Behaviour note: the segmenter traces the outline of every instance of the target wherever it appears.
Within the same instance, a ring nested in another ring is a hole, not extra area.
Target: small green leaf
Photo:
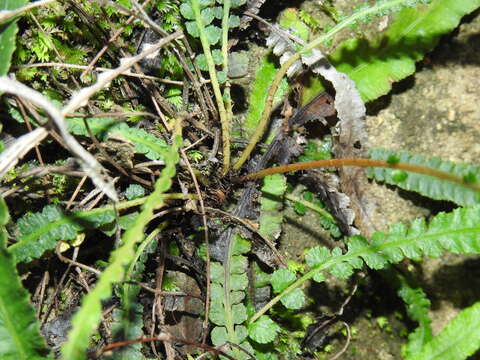
[[[242,302],[245,298],[245,288],[241,289],[243,290],[237,291],[231,291],[230,294],[230,300],[231,304],[238,304]]]
[[[233,245],[232,255],[240,255],[248,253],[250,250],[251,246],[250,242],[237,235],[236,235],[234,239],[235,243]]]
[[[214,5],[215,1],[216,0],[199,0],[199,3],[200,7],[204,8],[205,7]]]
[[[216,7],[211,8],[215,17],[215,18],[220,19],[224,18],[223,17],[223,7],[216,6]]]
[[[238,304],[234,304],[232,307],[233,323],[236,324],[240,324],[244,323],[247,319],[246,307],[242,304]]]
[[[223,55],[221,51],[222,50],[217,49],[213,49],[211,53],[212,53],[212,57],[213,59],[215,64],[218,65],[222,64],[223,60]]]
[[[326,280],[325,276],[322,272],[318,272],[313,276],[313,280],[319,283],[324,282]]]
[[[211,340],[214,346],[220,346],[224,344],[229,340],[228,337],[227,332],[225,327],[222,327],[218,326],[213,328],[210,334]]]
[[[125,191],[125,197],[129,200],[131,200],[139,198],[145,196],[145,190],[141,185],[135,184],[130,184],[126,190]]]
[[[198,54],[195,59],[196,63],[200,70],[204,71],[208,71],[208,64],[206,58],[207,57],[203,54]],[[213,56],[213,51],[212,54]]]
[[[472,172],[470,172],[463,176],[464,183],[465,182],[470,184],[474,184],[478,182],[478,178],[476,174]]]
[[[236,15],[230,15],[229,20],[229,28],[231,28],[238,27],[240,24],[240,17]]]
[[[248,334],[251,339],[261,344],[265,344],[271,342],[275,339],[277,335],[280,331],[280,327],[272,320],[266,315],[262,315],[258,320],[248,326]]]
[[[392,165],[396,164],[400,162],[400,157],[396,154],[390,154],[387,159],[387,163]]]
[[[236,291],[245,290],[248,286],[248,277],[246,273],[241,274],[232,274],[230,277],[230,290],[232,291]]]
[[[330,251],[325,247],[323,247],[317,246],[309,250],[305,256],[306,261],[309,267],[313,268],[326,261],[331,255],[330,256]]]
[[[168,150],[170,146],[165,141],[142,129],[129,127],[126,123],[120,123],[110,128],[109,134],[119,134],[131,142],[135,145],[135,152],[143,154],[150,160],[163,160],[165,154]]]
[[[180,8],[180,12],[184,18],[188,19],[189,20],[194,20],[195,18],[192,7],[191,6],[188,2],[185,2],[181,4]]]
[[[217,325],[222,326],[226,324],[225,317],[225,312],[223,300],[224,296],[224,290],[221,285],[216,283],[212,283],[211,290],[211,300],[209,318],[211,322]]]
[[[407,172],[406,172],[402,170],[396,170],[392,172],[392,180],[397,183],[398,183],[402,182],[406,180],[408,176]]]
[[[236,8],[241,6],[245,4],[247,0],[231,0],[231,6],[232,8]]]
[[[295,203],[294,201],[294,209],[297,214],[301,215],[305,215],[307,209],[306,206],[296,201]]]
[[[207,37],[210,44],[210,45],[214,45],[217,44],[220,39],[221,35],[221,29],[218,27],[214,25],[210,25],[205,28],[205,32]]]
[[[204,26],[206,26],[210,24],[213,20],[215,16],[215,11],[211,8],[206,8],[201,11],[201,14]],[[192,11],[193,13],[193,10]]]
[[[273,289],[275,293],[278,293],[282,291],[286,288],[297,279],[293,272],[289,270],[284,268],[280,268],[280,269],[275,270],[271,277],[271,282]]]
[[[248,331],[246,327],[242,325],[239,325],[235,326],[235,334],[238,342],[241,343],[246,339],[248,335]]]
[[[331,271],[330,271],[332,275],[339,278],[346,279],[350,277],[353,273],[353,268],[349,263],[345,262],[341,263],[339,263],[332,266]],[[335,254],[336,256],[341,255],[341,253],[339,254]]]
[[[248,261],[246,257],[244,256],[232,256],[230,264],[230,274],[245,274],[248,266]]]
[[[218,71],[217,73],[217,77],[219,84],[223,84],[226,83],[227,79],[227,73],[223,71]]]
[[[288,309],[296,310],[301,308],[304,305],[305,301],[305,295],[304,293],[301,289],[297,288],[291,292],[281,297],[281,303]]]
[[[222,303],[221,307],[215,306],[213,305],[217,304],[212,301],[209,316],[210,321],[214,324],[217,325],[221,326],[226,324],[225,317],[225,312]]]
[[[219,284],[222,284],[224,281],[224,271],[223,267],[220,263],[216,262],[212,262],[210,266],[210,275],[212,282]]]
[[[226,344],[229,340],[229,338],[225,327],[215,327],[211,332],[211,337],[212,343],[216,346],[220,346]],[[241,343],[245,340],[248,335],[248,332],[246,327],[242,325],[237,325],[234,330],[237,343]]]
[[[189,21],[185,23],[185,24],[188,34],[196,38],[199,38],[199,31],[196,21]]]

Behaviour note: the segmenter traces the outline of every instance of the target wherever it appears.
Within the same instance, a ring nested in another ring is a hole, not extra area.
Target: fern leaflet
[[[409,173],[404,176],[399,176],[398,170],[382,168],[370,168],[366,171],[368,176],[378,181],[383,181],[389,184],[395,185],[403,189],[417,192],[424,196],[434,199],[452,201],[459,205],[464,206],[474,205],[480,203],[480,193],[470,188],[458,184],[433,177],[414,173]],[[375,148],[370,150],[370,154],[373,159],[384,160],[389,161],[393,156],[400,162],[423,166],[435,169],[463,178],[467,182],[476,183],[480,178],[480,167],[464,163],[456,163],[448,161],[444,161],[439,158],[427,158],[420,155],[415,155],[405,152],[396,153],[395,151],[381,148]]]

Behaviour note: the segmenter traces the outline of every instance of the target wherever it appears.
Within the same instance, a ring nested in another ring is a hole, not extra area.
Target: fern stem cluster
[[[191,0],[191,3],[195,18],[196,23],[199,31],[199,35],[203,50],[207,63],[212,86],[219,111],[222,133],[223,157],[223,174],[227,174],[230,164],[230,137],[229,132],[230,124],[222,93],[220,87],[214,62],[210,47],[209,39],[208,39],[200,8],[199,0]],[[228,30],[228,23],[227,25],[227,32]]]

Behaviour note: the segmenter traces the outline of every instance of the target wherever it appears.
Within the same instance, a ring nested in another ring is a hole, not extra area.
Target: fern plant
[[[217,326],[212,329],[211,335],[212,343],[216,346],[222,346],[228,343],[238,344],[244,349],[248,351],[252,351],[251,345],[246,341],[247,335],[247,329],[244,324],[247,319],[247,313],[245,305],[243,303],[246,298],[246,292],[248,285],[248,278],[246,272],[248,265],[248,261],[245,255],[249,252],[250,246],[249,242],[237,235],[230,243],[227,252],[227,257],[223,264],[215,262],[212,263],[211,272],[212,288],[211,286],[211,300],[210,321]],[[245,359],[249,356],[237,348],[232,348],[231,355],[238,359]]]
[[[186,23],[186,28],[189,34],[200,39],[203,51],[203,56],[198,56],[197,61],[203,70],[208,70],[218,108],[222,130],[223,156],[223,175],[228,172],[230,164],[230,129],[233,117],[232,108],[232,102],[230,94],[230,86],[228,81],[229,59],[229,52],[228,37],[229,29],[240,25],[240,19],[238,15],[230,15],[230,9],[242,6],[247,1],[243,0],[217,0],[217,2],[224,6],[217,6],[211,7],[216,2],[213,0],[189,0],[183,2],[180,8],[181,13],[186,19],[191,20]],[[212,51],[210,47],[217,44],[221,39],[221,50]],[[221,28],[211,23],[216,19],[221,19]],[[217,72],[216,66],[221,64],[222,68],[221,72]],[[223,93],[220,88],[220,83],[225,83]]]
[[[306,265],[282,267],[264,276],[275,296],[256,312],[250,303],[248,263],[252,248],[250,241],[240,230],[228,241],[224,261],[210,261],[210,301],[211,343],[164,336],[151,337],[148,341],[184,342],[227,358],[276,358],[275,347],[288,331],[277,311],[286,310],[298,311],[311,301],[302,289],[308,280],[324,283],[326,273],[345,280],[361,269],[380,270],[406,259],[441,256],[447,251],[462,254],[480,253],[478,166],[459,164],[381,149],[372,149],[369,159],[329,159],[328,148],[320,155],[310,147],[301,159],[302,163],[267,169],[235,179],[241,184],[267,175],[260,190],[258,227],[244,219],[237,219],[271,245],[279,238],[284,218],[283,199],[294,201],[299,212],[302,207],[311,207],[322,215],[322,221],[335,235],[340,235],[333,216],[307,191],[301,199],[289,194],[286,172],[318,166],[367,166],[371,178],[435,199],[451,201],[464,208],[436,215],[430,221],[416,220],[411,224],[395,223],[387,233],[375,232],[369,240],[360,235],[345,239],[345,251],[340,245],[331,249],[318,246],[306,251]],[[144,341],[142,312],[146,312],[139,300],[139,286],[156,244],[156,238],[168,225],[168,221],[152,222],[155,217],[179,211],[184,214],[193,209],[205,216],[204,196],[190,194],[193,188],[202,195],[202,185],[220,184],[219,176],[206,177],[202,170],[215,158],[216,150],[207,156],[202,151],[192,150],[200,164],[197,169],[179,156],[184,153],[180,118],[195,118],[195,109],[192,113],[167,119],[157,110],[165,128],[175,122],[175,129],[161,138],[133,124],[104,117],[74,116],[67,120],[68,130],[84,142],[94,139],[105,144],[113,138],[132,146],[131,160],[150,160],[164,168],[159,172],[150,171],[149,176],[159,175],[152,190],[120,180],[126,200],[85,211],[65,211],[61,205],[49,205],[18,217],[10,233],[18,241],[7,245],[8,211],[4,201],[0,201],[0,265],[5,278],[0,283],[0,335],[6,346],[0,346],[0,357],[8,359],[41,359],[48,355],[27,292],[22,286],[15,265],[28,266],[34,259],[43,259],[62,242],[72,242],[92,230],[100,230],[112,238],[116,230],[124,231],[92,290],[85,296],[72,322],[69,338],[62,347],[62,359],[83,359],[102,316],[102,301],[115,295],[119,304],[111,316],[115,336],[106,340],[119,341],[116,346],[129,346],[115,353],[116,358],[143,359],[147,356],[140,344]],[[283,27],[272,27],[278,39],[272,41],[273,53],[285,53],[279,68],[269,55],[263,58],[256,72],[246,121],[239,132],[249,143],[233,167],[239,171],[266,132],[272,109],[288,92],[288,81],[284,75],[295,73],[290,66],[310,66],[313,73],[325,75],[316,60],[325,58],[315,49],[340,31],[361,21],[393,12],[398,13],[396,22],[371,46],[364,49],[356,39],[347,40],[330,58],[335,67],[349,75],[359,89],[355,111],[364,109],[361,99],[372,100],[389,91],[390,79],[398,80],[413,72],[413,64],[435,45],[439,36],[454,29],[462,16],[480,6],[478,1],[435,0],[426,7],[421,1],[387,0],[360,7],[327,32],[308,43],[308,28],[289,12],[283,19]],[[223,142],[223,178],[230,169],[230,147],[233,106],[230,94],[229,74],[231,59],[229,52],[229,31],[240,24],[239,12],[244,0],[187,0],[179,2],[158,1],[155,8],[165,15],[163,30],[174,30],[178,25],[174,18],[177,9],[186,20],[185,29],[190,36],[200,41],[190,43],[201,48],[194,63],[209,76],[220,118]],[[480,334],[475,325],[480,318],[478,303],[464,310],[438,336],[433,336],[428,313],[430,302],[421,288],[411,286],[406,279],[396,275],[398,293],[407,306],[407,314],[420,325],[409,336],[404,351],[405,359],[465,358],[478,349]],[[56,59],[56,50],[70,63],[82,63],[90,50],[57,40],[57,36],[77,38],[83,25],[80,16],[64,13],[68,21],[61,25],[52,10],[38,11],[40,28],[20,37],[15,61],[18,65],[33,55],[43,61]],[[124,28],[123,41],[128,40],[134,28],[125,18],[135,15],[128,0],[102,8],[95,3],[82,4],[86,16],[99,17],[98,26],[103,30]],[[0,58],[6,66],[0,73],[4,76],[10,63],[15,27],[13,22],[0,31],[0,44],[8,49]],[[9,102],[10,116],[40,127],[48,118],[31,110],[32,118],[20,107]],[[115,101],[110,91],[102,90],[97,103],[90,103],[91,109],[111,110]],[[344,84],[354,84],[337,72],[330,80],[339,94]],[[165,97],[180,104],[179,86],[165,90]],[[33,80],[37,75],[46,83],[46,74],[24,69],[22,80]],[[205,140],[184,123],[193,147]],[[172,200],[189,200],[184,204],[153,214]],[[119,216],[117,212],[141,205],[141,211]],[[177,178],[182,194],[167,193]],[[124,109],[142,108],[132,100]],[[382,36],[393,39],[384,49]],[[185,262],[197,272],[202,265]],[[48,94],[60,98],[60,92],[49,89]],[[262,1],[246,4],[257,10]],[[318,93],[320,86],[313,85],[307,91]],[[194,185],[189,186],[186,174],[194,178]],[[188,85],[185,79],[183,96],[188,96]],[[22,19],[33,25],[34,17]],[[192,201],[201,199],[198,210]],[[33,41],[31,50],[26,50],[28,41]],[[216,193],[218,200],[225,196],[221,191]],[[377,80],[372,87],[370,81],[373,76]],[[113,59],[102,60],[108,66]]]

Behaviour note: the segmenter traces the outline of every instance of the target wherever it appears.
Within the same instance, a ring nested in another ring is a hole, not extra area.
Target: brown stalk
[[[269,168],[245,175],[234,179],[235,182],[243,182],[249,180],[262,178],[268,175],[293,171],[306,170],[318,168],[329,167],[354,166],[361,167],[370,167],[387,168],[400,170],[417,173],[434,177],[443,180],[455,183],[469,188],[476,191],[480,191],[480,187],[478,184],[466,181],[461,177],[445,172],[424,166],[398,162],[392,163],[383,160],[379,160],[360,158],[344,158],[342,159],[337,159],[310,161],[290,164]]]

